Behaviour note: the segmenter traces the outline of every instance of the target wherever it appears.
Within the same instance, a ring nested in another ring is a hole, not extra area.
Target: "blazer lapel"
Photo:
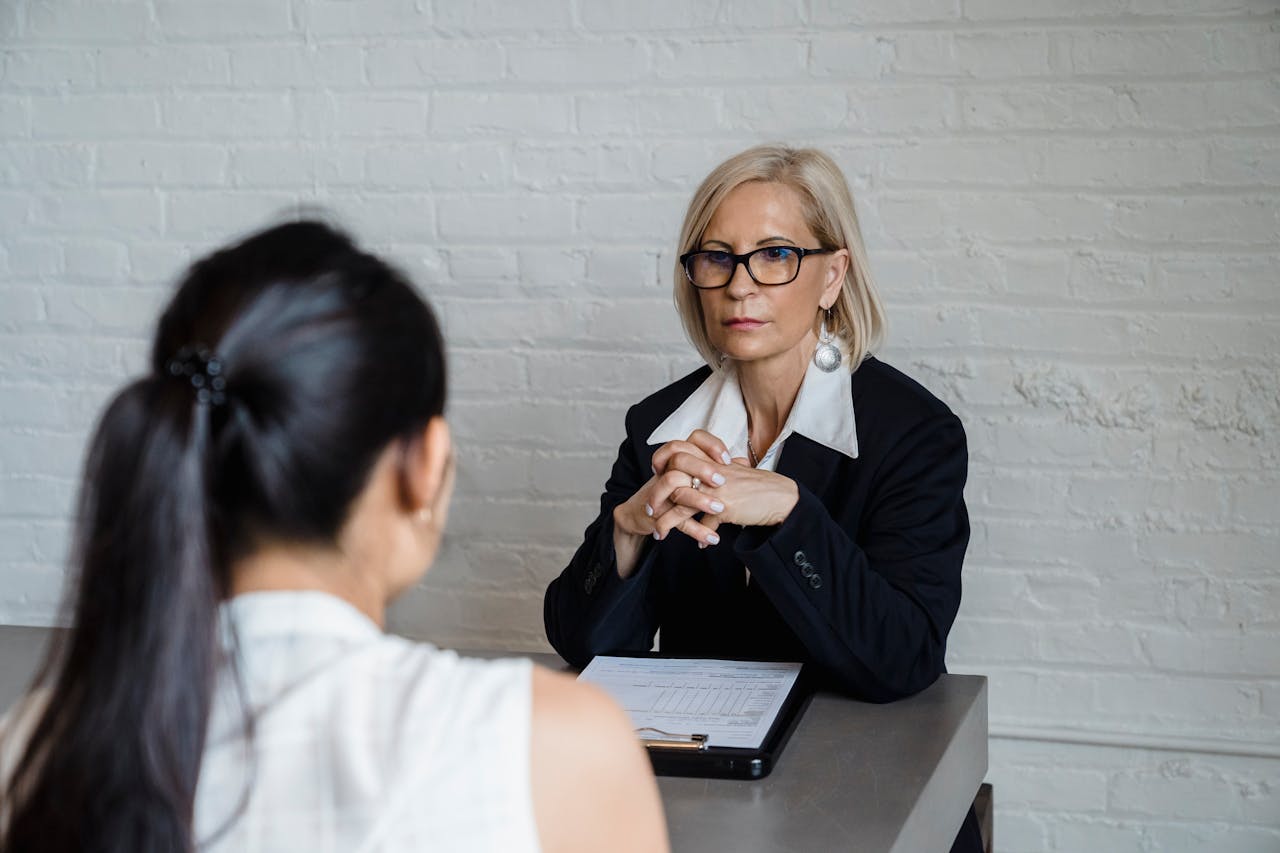
[[[787,476],[806,486],[815,496],[822,498],[826,493],[837,470],[847,458],[842,454],[810,439],[798,433],[793,433],[784,444],[777,468],[777,473]]]

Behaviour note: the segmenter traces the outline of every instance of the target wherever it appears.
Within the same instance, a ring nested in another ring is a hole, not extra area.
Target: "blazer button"
[[[809,577],[808,580],[810,587],[815,590],[820,589],[822,585],[822,581],[821,576],[813,572]]]
[[[801,575],[806,578],[809,578],[815,575],[815,571],[811,563],[806,562],[801,566],[800,571]]]
[[[798,566],[803,566],[808,562],[805,554],[802,550],[798,550],[794,555],[793,559],[795,564]]]

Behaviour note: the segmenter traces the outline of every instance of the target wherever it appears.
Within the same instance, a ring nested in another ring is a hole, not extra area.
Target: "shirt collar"
[[[234,627],[235,634],[242,640],[290,636],[319,636],[358,639],[374,638],[382,635],[381,629],[363,613],[346,601],[329,593],[305,590],[284,590],[255,592],[238,595],[221,605],[221,616],[224,632]]]
[[[794,432],[854,459],[858,456],[856,426],[851,393],[851,372],[843,368],[827,374],[810,362],[788,418],[772,447],[764,453],[776,464],[776,456],[786,438]],[[696,429],[704,429],[724,441],[733,457],[747,457],[747,415],[736,371],[730,362],[723,370],[715,371],[669,416],[646,439],[650,445],[686,438]]]

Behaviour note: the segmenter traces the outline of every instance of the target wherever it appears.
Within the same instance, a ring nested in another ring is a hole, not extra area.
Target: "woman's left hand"
[[[712,465],[726,480],[719,486],[702,482],[698,490],[723,504],[724,509],[717,513],[705,512],[700,523],[713,531],[722,523],[730,523],[742,526],[775,526],[784,521],[798,502],[798,487],[794,480],[774,472],[751,467],[745,458],[736,458],[728,465]],[[665,460],[654,459],[655,467],[661,461],[660,474],[670,466],[679,471],[681,456],[675,455]],[[672,494],[673,502],[693,506],[688,490],[680,489]],[[696,505],[699,512],[704,508],[700,505]]]

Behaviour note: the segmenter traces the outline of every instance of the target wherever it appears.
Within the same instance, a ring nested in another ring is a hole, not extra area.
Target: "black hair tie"
[[[174,378],[187,381],[195,391],[197,403],[219,406],[226,402],[226,382],[223,363],[219,357],[203,346],[196,345],[183,347],[167,364],[168,375]]]

